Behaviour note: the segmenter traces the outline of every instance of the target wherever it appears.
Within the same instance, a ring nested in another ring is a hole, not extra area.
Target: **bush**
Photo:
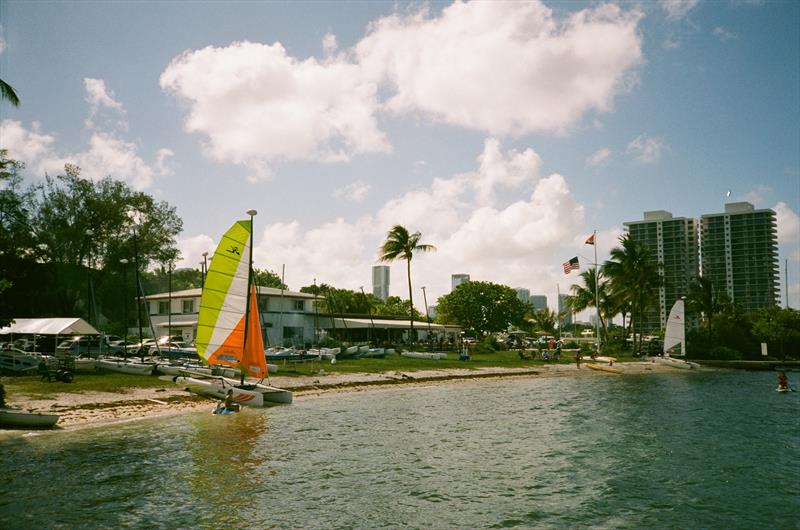
[[[742,353],[734,349],[724,346],[716,346],[711,349],[709,353],[708,358],[712,359],[725,360],[740,360],[742,357]]]
[[[564,342],[563,349],[579,349],[580,347],[578,343],[574,341],[569,341],[565,343]]]

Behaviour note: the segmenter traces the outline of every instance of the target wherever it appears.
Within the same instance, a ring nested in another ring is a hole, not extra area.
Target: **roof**
[[[144,296],[148,300],[167,299],[171,296],[173,299],[184,298],[199,298],[202,293],[201,288],[195,288],[183,290],[170,292],[157,293]],[[313,299],[318,298],[312,294],[261,286],[257,286],[259,295],[270,296],[283,296],[293,298]]]
[[[409,329],[411,325],[411,320],[368,319],[356,318],[334,318],[333,320],[337,327],[344,327],[357,329],[360,328],[370,328],[372,327],[384,329],[390,328],[397,329]],[[444,325],[417,321],[414,321],[414,325],[417,329],[424,330],[428,329],[440,331],[446,330]]]
[[[24,318],[16,319],[14,323],[6,327],[0,328],[0,334],[26,334],[49,335],[76,335],[99,334],[99,331],[81,318],[70,317],[68,318],[48,318],[28,319]]]

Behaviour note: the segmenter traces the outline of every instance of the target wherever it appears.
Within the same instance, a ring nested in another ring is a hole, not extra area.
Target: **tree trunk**
[[[410,267],[411,261],[410,257],[407,261],[407,273],[409,293],[410,315],[410,327],[409,342],[414,341],[415,338],[414,333],[413,310],[413,295],[411,279],[411,269]]]

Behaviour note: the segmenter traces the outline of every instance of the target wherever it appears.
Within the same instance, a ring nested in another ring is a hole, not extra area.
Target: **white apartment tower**
[[[381,300],[385,301],[389,297],[390,277],[390,267],[385,265],[372,266],[372,291],[373,295]]]
[[[451,274],[451,291],[455,289],[459,285],[466,282],[470,281],[470,274]]]

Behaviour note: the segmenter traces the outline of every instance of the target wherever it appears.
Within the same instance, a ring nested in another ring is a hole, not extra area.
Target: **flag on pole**
[[[569,274],[573,270],[579,270],[579,261],[577,256],[563,263],[564,274]]]
[[[595,234],[592,234],[586,239],[585,244],[588,245],[594,245],[595,243]]]

